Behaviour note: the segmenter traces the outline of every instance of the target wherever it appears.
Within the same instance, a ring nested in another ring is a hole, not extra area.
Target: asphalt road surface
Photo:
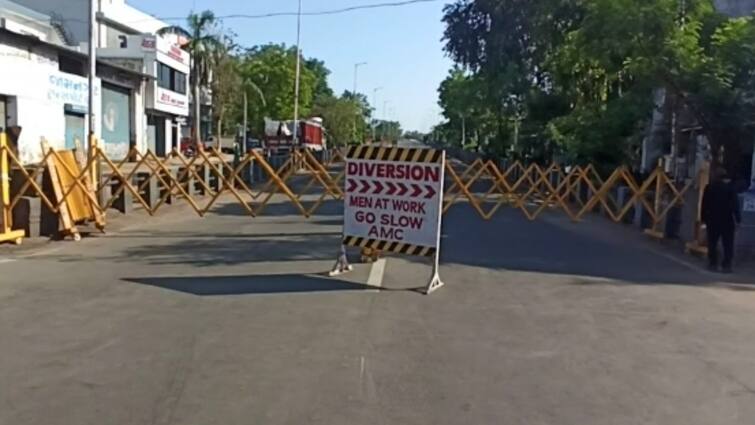
[[[447,285],[429,297],[413,290],[425,284],[431,270],[425,261],[391,256],[376,266],[358,265],[355,272],[338,279],[324,277],[337,252],[341,218],[336,204],[308,222],[287,212],[284,206],[271,206],[270,217],[251,219],[229,203],[202,220],[185,211],[142,221],[109,236],[49,245],[41,250],[6,257],[0,267],[0,425],[174,424],[179,425],[318,424],[659,424],[668,425],[753,424],[755,413],[755,294],[746,277],[731,276],[729,283],[699,269],[695,260],[672,256],[631,229],[598,221],[574,224],[555,214],[531,224],[519,212],[505,210],[486,223],[464,205],[455,207],[444,221],[442,275]]]

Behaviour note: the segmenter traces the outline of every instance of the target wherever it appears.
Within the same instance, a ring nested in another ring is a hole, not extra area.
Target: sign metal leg
[[[329,276],[332,277],[338,276],[349,272],[353,270],[353,268],[349,263],[346,254],[346,250],[344,245],[341,245],[340,253],[336,262],[333,268],[329,273]]]
[[[426,288],[425,293],[427,295],[429,295],[438,289],[445,285],[441,279],[439,273],[439,259],[440,251],[438,248],[434,256],[434,262],[432,275],[430,280]]]

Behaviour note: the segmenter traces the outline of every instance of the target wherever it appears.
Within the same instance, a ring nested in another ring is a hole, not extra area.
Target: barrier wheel
[[[23,238],[21,237],[19,237],[14,240],[15,245],[21,245],[23,241]]]
[[[74,233],[73,236],[74,241],[78,242],[81,241],[82,238],[80,234],[78,233]]]

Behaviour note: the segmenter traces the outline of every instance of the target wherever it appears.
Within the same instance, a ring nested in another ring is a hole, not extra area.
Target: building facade
[[[166,155],[173,147],[179,147],[182,138],[189,134],[189,95],[188,83],[190,78],[191,56],[180,48],[181,40],[174,34],[158,35],[159,30],[170,25],[128,5],[124,0],[98,0],[96,4],[96,33],[98,62],[109,64],[116,68],[143,75],[148,79],[141,86],[119,83],[108,77],[102,84],[103,107],[102,138],[104,145],[117,145],[112,147],[112,152],[121,152],[126,135],[127,122],[130,129],[128,146],[134,146],[141,151],[150,149],[159,155]],[[77,0],[14,0],[38,12],[50,15],[54,21],[60,22],[61,32],[68,43],[86,51],[89,39],[88,26],[84,17],[89,16],[88,2]]]
[[[144,108],[145,130],[142,148],[151,150],[162,157],[173,148],[178,146],[189,115],[188,79],[190,74],[190,55],[179,47],[164,38],[151,35],[119,35],[119,45],[98,49],[98,53],[103,61],[146,74],[156,76],[146,84],[144,92]]]
[[[49,23],[50,18],[7,1],[1,0],[0,5],[0,97],[0,126],[4,129],[15,127],[21,129],[18,139],[12,141],[22,162],[29,163],[39,161],[42,152],[40,144],[42,137],[54,148],[72,148],[77,139],[84,144],[89,130],[86,115],[88,111],[88,80],[84,73],[87,57],[79,52],[57,45],[59,35]],[[98,78],[95,82],[95,114],[100,114],[101,84]]]

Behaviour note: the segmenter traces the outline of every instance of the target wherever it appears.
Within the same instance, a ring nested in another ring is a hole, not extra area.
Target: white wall
[[[0,59],[4,65],[0,67],[0,93],[10,97],[12,101],[11,113],[15,115],[8,124],[23,127],[18,143],[20,159],[25,163],[32,163],[41,160],[40,140],[43,136],[53,147],[62,149],[65,145],[65,127],[64,110],[67,103],[87,111],[88,103],[88,83],[86,78],[58,71],[57,55],[50,49],[41,47],[31,49],[8,45],[4,42],[0,42]],[[101,102],[99,95],[100,83],[97,79],[95,90],[95,113],[99,118]]]
[[[165,121],[164,119],[165,127],[165,139],[164,143],[165,149],[166,154],[167,154],[171,151],[172,147],[172,142],[173,124],[171,120],[170,119],[166,119]]]
[[[141,152],[145,152],[147,149],[147,118],[145,108],[145,99],[144,92],[146,84],[142,81],[139,91],[133,91],[134,111],[134,128],[136,139],[136,147]]]

